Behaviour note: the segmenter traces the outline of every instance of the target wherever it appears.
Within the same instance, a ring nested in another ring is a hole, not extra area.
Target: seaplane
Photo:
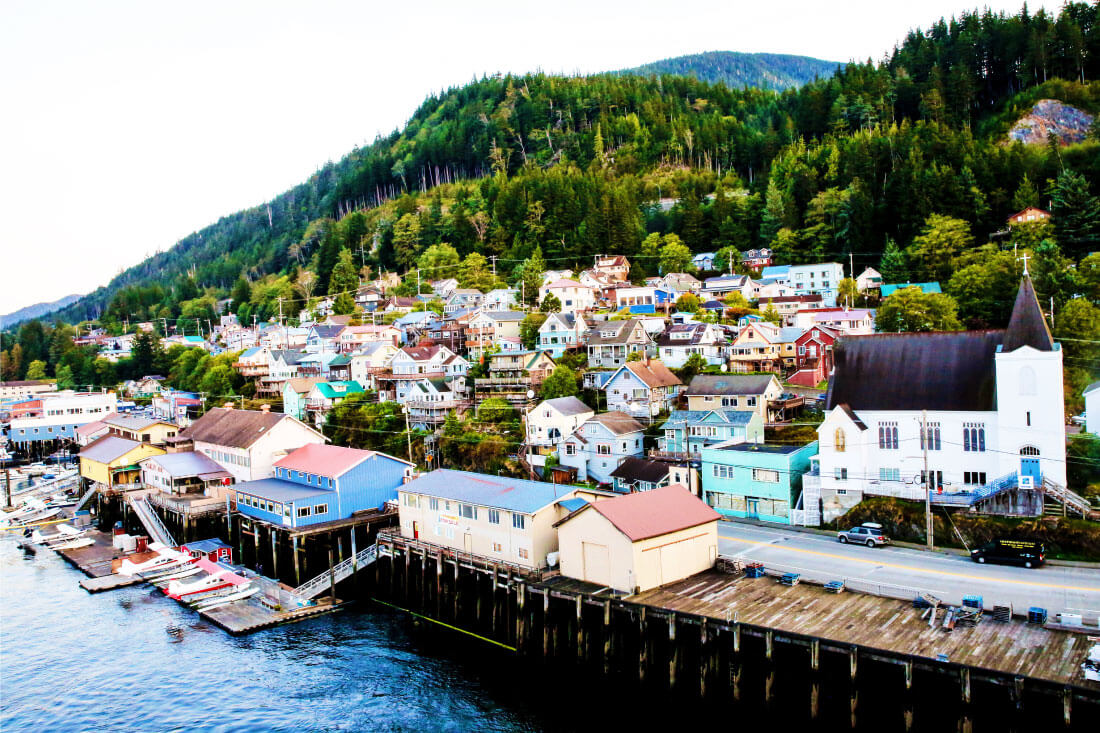
[[[250,583],[248,579],[234,573],[232,569],[205,559],[199,559],[194,564],[207,573],[205,576],[189,583],[183,583],[177,580],[170,582],[165,592],[170,597],[179,601],[189,602],[196,599],[201,594],[208,594],[212,591],[238,586]]]
[[[120,574],[130,576],[138,576],[148,580],[159,576],[164,573],[181,569],[193,561],[190,556],[168,547],[155,543],[151,548],[159,554],[137,564],[128,558],[122,560],[118,572]]]
[[[30,537],[31,541],[48,547],[52,547],[57,544],[66,543],[79,538],[86,534],[87,530],[79,530],[67,524],[59,524],[55,533],[45,534],[36,529],[31,533]]]
[[[231,593],[204,598],[191,604],[191,607],[200,612],[212,610],[240,600],[246,599],[258,593],[260,589],[253,587],[245,587],[245,590],[235,590]]]
[[[20,508],[0,518],[0,527],[26,527],[46,520],[60,513],[60,508],[50,508],[39,499],[32,498],[27,500]]]

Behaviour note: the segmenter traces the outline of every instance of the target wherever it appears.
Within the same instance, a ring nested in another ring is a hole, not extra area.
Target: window
[[[780,479],[779,470],[759,469],[753,468],[753,480],[760,482],[778,483]]]
[[[981,486],[986,484],[986,472],[966,471],[964,473],[964,484]]]
[[[1025,414],[1026,418],[1025,420],[1026,426],[1031,426],[1031,413],[1032,412],[1028,411]],[[37,432],[37,429],[34,431]]]
[[[404,501],[405,505],[411,508],[419,508],[419,496],[412,494],[404,494]]]
[[[476,519],[477,517],[476,507],[468,504],[459,504],[459,512],[460,516],[470,519]]]
[[[884,449],[897,450],[899,446],[898,437],[898,430],[896,422],[881,422],[878,427],[879,448]]]
[[[834,445],[836,452],[846,452],[846,437],[844,431],[838,427],[834,433]]]
[[[747,406],[751,407],[755,407],[757,404],[757,397],[747,397],[746,402]]]
[[[314,505],[313,510],[314,514],[317,515],[326,514],[328,511],[328,507],[326,502],[322,504]]]
[[[726,479],[727,478],[731,479],[734,478],[734,466],[728,466],[715,464],[713,468],[713,473],[715,477]]]
[[[297,507],[297,517],[302,518],[310,516],[312,508],[308,506]]]
[[[900,468],[886,468],[880,467],[879,472],[879,481],[893,481],[895,482],[900,481]]]
[[[597,455],[611,455],[611,450],[610,445],[606,444],[597,444]]]
[[[941,450],[942,447],[940,422],[928,422],[920,433],[921,450]]]
[[[1040,451],[1037,447],[1031,446],[1025,446],[1020,449],[1020,455],[1027,456],[1040,456]]]
[[[834,470],[834,476],[836,480],[843,481],[847,481],[847,471],[846,467],[836,467]]]
[[[492,545],[492,551],[496,553],[502,553],[503,549],[501,543],[493,542]]]
[[[500,514],[499,510],[495,509],[488,509],[488,519],[489,523],[494,524],[500,524]]]
[[[429,509],[433,511],[439,511],[439,502],[438,498],[433,497],[429,499]]]
[[[964,451],[971,452],[985,452],[985,431],[983,423],[964,423],[963,428],[963,439]]]
[[[567,456],[574,456],[576,453],[576,445],[568,442],[565,446],[565,452]]]
[[[512,513],[512,522],[513,528],[522,530],[525,529],[525,515],[516,513]]]
[[[517,551],[517,555],[522,559],[529,559],[529,551],[524,548],[518,548]]]

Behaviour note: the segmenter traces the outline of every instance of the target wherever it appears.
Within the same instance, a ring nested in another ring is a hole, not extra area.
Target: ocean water
[[[588,729],[623,722],[655,722],[666,716],[668,708],[656,701],[640,705],[631,691],[562,674],[453,633],[428,631],[404,615],[366,603],[347,611],[233,638],[149,586],[136,586],[91,596],[77,585],[83,576],[48,549],[32,554],[17,548],[15,537],[0,538],[0,731],[58,731],[504,731]]]

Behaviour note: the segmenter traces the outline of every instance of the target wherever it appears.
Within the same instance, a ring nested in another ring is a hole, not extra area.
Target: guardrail
[[[377,544],[373,544],[368,547],[334,566],[330,571],[326,571],[302,585],[294,589],[293,594],[305,599],[310,599],[318,595],[327,588],[349,577],[360,569],[373,563],[377,557],[378,548]]]

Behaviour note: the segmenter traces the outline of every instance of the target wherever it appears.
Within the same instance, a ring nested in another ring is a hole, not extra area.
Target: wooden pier
[[[283,624],[291,623],[333,612],[345,605],[345,601],[324,598],[314,605],[301,607],[286,611],[276,611],[252,599],[240,601],[207,611],[199,611],[200,616],[233,635],[242,635]]]

